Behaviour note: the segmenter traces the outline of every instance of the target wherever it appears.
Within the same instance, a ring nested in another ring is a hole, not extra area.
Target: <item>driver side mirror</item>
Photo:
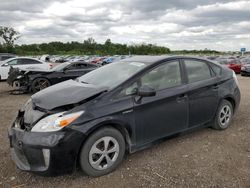
[[[144,85],[140,87],[137,92],[137,95],[141,97],[141,98],[144,97],[149,97],[157,95],[156,94],[156,90],[146,85]]]

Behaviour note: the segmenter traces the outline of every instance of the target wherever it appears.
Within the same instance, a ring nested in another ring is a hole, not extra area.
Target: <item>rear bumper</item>
[[[19,169],[26,171],[34,172],[34,173],[45,176],[53,176],[60,175],[73,172],[75,168],[78,155],[84,136],[83,134],[77,131],[71,129],[67,129],[67,130],[48,133],[44,133],[28,132],[12,126],[8,130],[8,134],[10,142],[11,153],[11,157]]]

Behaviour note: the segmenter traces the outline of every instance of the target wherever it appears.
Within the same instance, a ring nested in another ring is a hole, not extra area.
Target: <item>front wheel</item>
[[[113,128],[106,127],[99,130],[95,132],[87,139],[82,148],[80,154],[80,166],[82,170],[86,174],[90,176],[96,177],[104,175],[109,173],[116,169],[121,162],[124,156],[125,152],[125,142],[123,137],[121,133],[117,130]]]
[[[223,130],[229,127],[230,124],[233,116],[233,108],[231,102],[227,101],[228,100],[223,100],[220,105],[217,111],[213,126],[211,127],[218,130]]]
[[[45,78],[38,78],[36,79],[32,82],[31,89],[33,93],[35,93],[50,86],[51,85],[49,80]]]

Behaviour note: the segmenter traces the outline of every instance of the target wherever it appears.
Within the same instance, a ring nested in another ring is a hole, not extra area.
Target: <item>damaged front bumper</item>
[[[25,71],[23,71],[18,68],[12,68],[12,66],[9,72],[9,75],[7,79],[7,83],[14,88],[15,91],[24,91],[22,92],[28,91],[30,86],[29,82],[29,78],[28,77],[25,73]]]
[[[71,173],[75,170],[78,155],[82,142],[85,138],[83,134],[75,130],[69,128],[61,131],[51,132],[46,133],[30,132],[19,128],[15,126],[15,120],[8,129],[8,134],[10,143],[11,153],[12,160],[13,160],[19,169],[26,171],[34,172],[34,173],[45,176],[50,176],[61,175],[67,173]]]

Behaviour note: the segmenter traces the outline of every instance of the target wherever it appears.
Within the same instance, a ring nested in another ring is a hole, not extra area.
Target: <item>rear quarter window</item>
[[[209,64],[216,76],[222,75],[221,74],[221,67],[213,63],[211,63]]]

